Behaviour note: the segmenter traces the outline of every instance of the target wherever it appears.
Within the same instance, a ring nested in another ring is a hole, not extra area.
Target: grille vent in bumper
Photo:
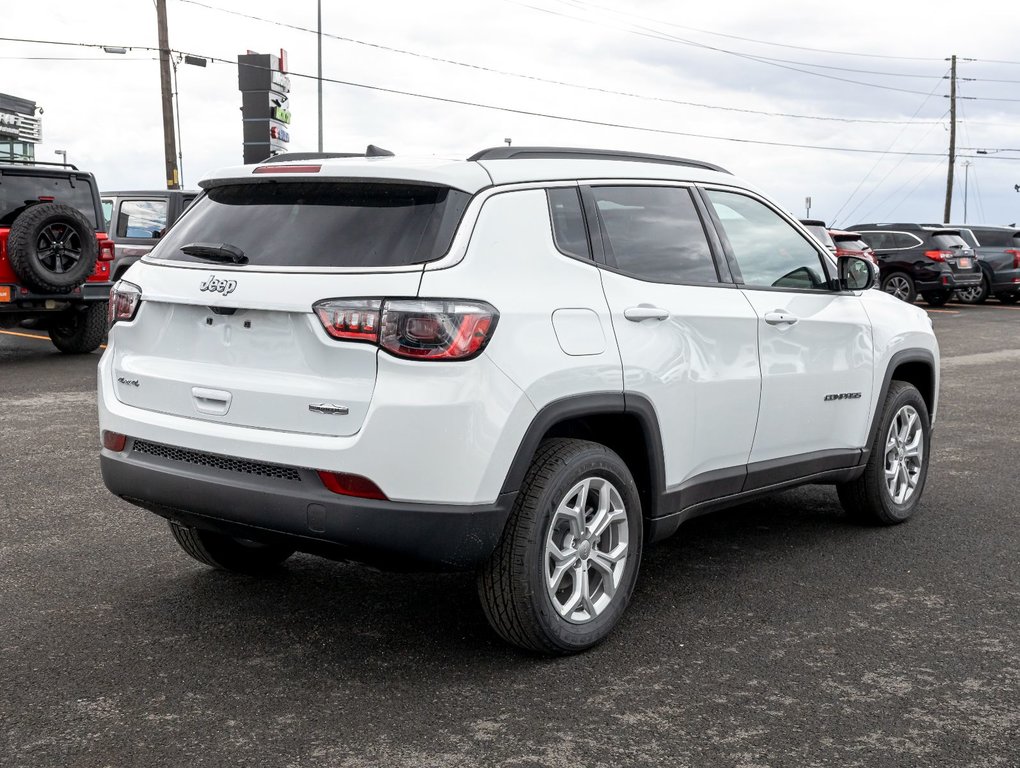
[[[301,482],[301,474],[296,468],[201,452],[136,439],[132,447],[134,452],[169,460],[231,472],[275,479],[297,482]]]

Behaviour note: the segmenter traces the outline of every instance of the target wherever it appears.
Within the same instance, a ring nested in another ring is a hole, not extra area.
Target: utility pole
[[[964,215],[963,222],[968,223],[968,199],[969,177],[969,168],[973,163],[969,160],[965,160],[963,164],[965,171],[964,205]]]
[[[321,0],[318,0],[317,5],[318,37],[318,79],[317,83],[318,89],[318,152],[323,153],[323,107],[322,84],[322,25]]]
[[[951,61],[950,77],[951,81],[950,92],[950,114],[951,118],[947,184],[943,222],[951,222],[952,195],[954,179],[954,171],[956,151],[956,91],[957,57],[953,54]]]
[[[159,50],[165,163],[165,177],[167,181],[167,189],[180,189],[180,180],[174,121],[174,112],[172,99],[170,50],[168,40],[168,31],[166,11],[166,0],[155,0],[157,15],[158,37]]]

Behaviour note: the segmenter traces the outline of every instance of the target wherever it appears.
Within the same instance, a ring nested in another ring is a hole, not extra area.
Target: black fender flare
[[[882,417],[882,406],[885,400],[892,382],[894,372],[902,365],[908,363],[921,363],[929,368],[932,381],[932,390],[929,394],[932,404],[936,402],[938,385],[934,354],[928,350],[919,348],[899,351],[893,354],[886,368],[882,383],[877,393],[875,409],[860,460],[861,465],[866,464],[876,437]],[[922,392],[922,398],[927,393]]]
[[[642,395],[634,393],[612,392],[603,392],[570,396],[555,400],[541,408],[532,420],[519,446],[501,489],[501,494],[519,491],[529,466],[543,438],[553,427],[562,422],[583,417],[610,414],[629,415],[636,419],[644,435],[651,487],[647,489],[651,508],[643,510],[645,517],[653,517],[657,515],[665,489],[665,467],[662,443],[657,414],[650,400]]]

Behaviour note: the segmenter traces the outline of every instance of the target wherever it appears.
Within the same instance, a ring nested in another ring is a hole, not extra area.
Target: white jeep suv
[[[902,522],[915,511],[925,482],[938,392],[938,346],[925,312],[874,289],[875,268],[863,259],[831,257],[795,219],[751,187],[709,163],[655,156],[577,149],[497,148],[461,161],[288,154],[262,164],[225,169],[201,181],[202,195],[112,292],[110,341],[98,371],[103,480],[114,494],[166,518],[184,551],[209,566],[249,573],[271,570],[295,551],[387,564],[476,570],[482,605],[496,632],[512,643],[545,654],[587,649],[609,633],[632,597],[644,545],[672,534],[687,518],[805,482],[833,484],[848,514],[878,525]]]

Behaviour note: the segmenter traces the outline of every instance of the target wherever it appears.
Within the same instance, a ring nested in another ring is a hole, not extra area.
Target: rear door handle
[[[787,325],[792,326],[798,322],[798,318],[790,313],[780,310],[769,312],[764,315],[764,320],[767,324],[775,326]]]
[[[629,307],[624,310],[624,317],[628,320],[635,322],[640,322],[646,320],[666,320],[670,315],[668,310],[648,304],[641,304],[635,307]]]

